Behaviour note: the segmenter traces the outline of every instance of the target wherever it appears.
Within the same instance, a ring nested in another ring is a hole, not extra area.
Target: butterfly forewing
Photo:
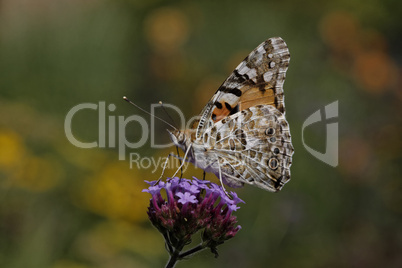
[[[204,108],[200,115],[200,121],[193,126],[197,127],[196,136],[199,137],[208,126],[208,122],[212,121],[215,123],[230,115],[256,105],[263,104],[271,105],[283,113],[285,112],[283,90],[283,85],[290,58],[289,51],[285,42],[279,37],[275,37],[267,40],[261,44],[248,55],[236,68],[218,89],[214,95]]]

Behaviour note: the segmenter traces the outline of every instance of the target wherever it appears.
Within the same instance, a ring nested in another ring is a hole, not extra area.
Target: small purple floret
[[[182,204],[191,203],[198,203],[198,201],[195,196],[188,192],[182,193],[183,192],[180,192],[176,193],[176,197],[177,195],[179,198],[178,202]]]

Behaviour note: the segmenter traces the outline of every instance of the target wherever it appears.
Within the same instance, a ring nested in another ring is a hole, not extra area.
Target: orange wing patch
[[[231,114],[233,114],[233,111],[236,110],[238,111],[239,110],[235,108],[239,106],[232,107],[228,102],[220,101],[222,102],[216,102],[214,103],[215,107],[213,110],[212,115],[212,119],[215,123],[221,120]]]
[[[276,97],[273,89],[266,86],[266,90],[261,90],[261,89],[257,87],[253,87],[244,92],[240,98],[239,103],[239,110],[241,111],[257,105],[266,104],[270,105],[276,108],[277,108]]]
[[[237,102],[232,105],[222,100],[214,103],[215,107],[212,112],[211,118],[215,123],[230,115],[235,113],[249,108],[253,106],[267,104],[279,109],[277,101],[277,96],[275,93],[273,88],[267,83],[264,88],[258,87],[249,87],[246,90],[244,86],[241,90],[243,93]]]

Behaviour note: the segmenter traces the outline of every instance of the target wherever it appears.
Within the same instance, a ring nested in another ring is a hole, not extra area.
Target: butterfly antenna
[[[152,114],[139,106],[134,103],[126,97],[124,95],[123,99],[140,110],[154,117],[168,125],[174,129],[176,130],[178,129],[171,124],[165,120],[153,114]]]
[[[167,115],[172,123],[175,125],[177,125],[177,124],[167,111],[165,107],[162,102],[163,101],[159,101],[159,103],[164,111]],[[179,131],[180,133],[180,130]]]

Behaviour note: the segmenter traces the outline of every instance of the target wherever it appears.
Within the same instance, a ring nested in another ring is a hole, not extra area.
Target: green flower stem
[[[181,259],[193,254],[206,248],[205,244],[203,243],[201,243],[201,244],[183,253],[179,255],[180,260]]]
[[[173,250],[169,237],[167,232],[163,232],[162,234],[163,234],[165,240],[165,244],[168,248],[169,255],[170,254],[172,254]]]
[[[174,251],[170,256],[170,258],[168,262],[165,267],[166,268],[172,268],[176,266],[177,261],[181,259],[180,257],[180,253],[183,248],[185,245],[185,243],[181,243],[177,248],[176,247]]]
[[[178,247],[171,255],[171,256],[168,263],[167,262],[166,268],[173,268],[177,262],[178,261],[184,258],[197,252],[205,249],[207,244],[206,243],[202,243],[197,246],[185,252],[180,254],[181,249],[185,246],[184,245],[179,247],[181,247],[180,251]]]

